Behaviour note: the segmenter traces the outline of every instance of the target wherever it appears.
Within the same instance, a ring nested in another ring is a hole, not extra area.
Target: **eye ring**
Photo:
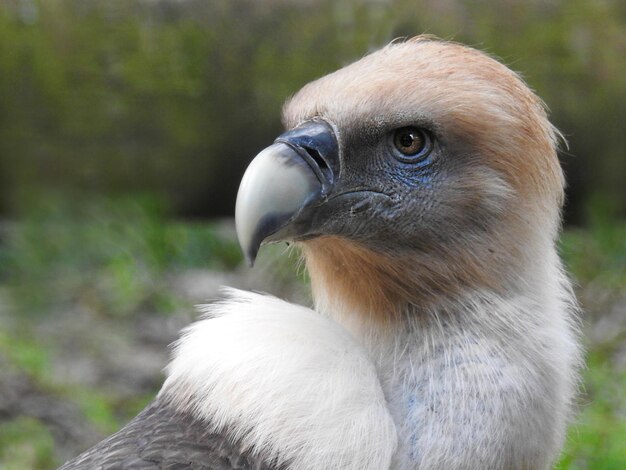
[[[395,130],[392,137],[392,142],[394,149],[394,156],[400,161],[408,163],[414,163],[423,160],[430,152],[432,148],[432,140],[429,134],[425,130],[412,126],[407,126]]]

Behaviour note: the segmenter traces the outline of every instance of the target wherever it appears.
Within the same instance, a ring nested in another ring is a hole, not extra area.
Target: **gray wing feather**
[[[242,450],[240,445],[232,442],[224,435],[209,432],[207,423],[197,419],[188,414],[179,412],[155,400],[121,430],[62,466],[59,470],[162,470],[232,470],[236,469],[267,470],[278,468],[262,462],[262,459]]]

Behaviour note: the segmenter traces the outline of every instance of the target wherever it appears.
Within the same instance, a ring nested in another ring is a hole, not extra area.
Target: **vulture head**
[[[464,296],[469,290],[511,291],[542,280],[537,259],[551,249],[558,229],[564,182],[556,154],[557,132],[548,121],[543,104],[514,72],[482,52],[452,43],[421,37],[406,42],[394,43],[340,70],[306,85],[284,105],[283,121],[287,131],[253,160],[242,181],[236,208],[238,237],[249,262],[253,262],[260,244],[278,241],[296,242],[303,249],[318,309],[363,314],[386,322],[410,305],[429,307]]]

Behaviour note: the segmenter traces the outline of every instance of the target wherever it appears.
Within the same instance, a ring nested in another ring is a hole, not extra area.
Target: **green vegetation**
[[[614,211],[605,203],[597,201],[589,205],[589,213],[588,219],[592,221],[588,228],[582,229],[573,228],[567,231],[562,238],[561,246],[563,255],[571,272],[575,273],[577,281],[586,286],[596,286],[607,291],[616,294],[626,295],[626,223],[620,223]]]
[[[55,468],[54,447],[54,441],[50,432],[45,425],[31,418],[20,417],[8,423],[4,423],[0,428],[0,462],[5,470],[23,470],[27,469],[40,470]]]
[[[583,392],[580,402],[580,412],[575,424],[570,429],[565,453],[558,467],[559,470],[572,469],[617,470],[623,468],[626,463],[626,393],[626,368],[624,364],[624,346],[626,342],[626,331],[623,316],[626,300],[626,222],[618,222],[602,204],[591,204],[593,224],[587,229],[571,229],[562,236],[562,251],[566,264],[579,285],[577,292],[583,308],[583,320],[587,353],[586,357],[587,369],[583,371]],[[604,328],[599,328],[600,322],[604,322]]]
[[[21,311],[27,314],[49,314],[44,305],[67,305],[73,302],[83,303],[105,315],[128,315],[140,308],[148,308],[152,311],[171,311],[173,299],[169,297],[164,287],[165,273],[184,267],[201,267],[219,269],[233,269],[242,259],[235,241],[218,236],[210,226],[172,222],[164,219],[160,205],[151,198],[145,197],[134,198],[128,197],[108,198],[80,195],[70,199],[54,193],[42,195],[22,210],[23,214],[19,224],[9,230],[4,244],[0,245],[0,256],[3,262],[0,268],[0,279],[4,278],[15,294],[14,299]]]
[[[428,33],[474,45],[501,58],[514,69],[520,71],[551,108],[554,121],[571,144],[563,159],[569,174],[570,190],[568,216],[578,223],[584,222],[584,200],[597,193],[617,202],[619,213],[626,216],[626,144],[623,138],[626,107],[626,63],[623,59],[626,42],[626,13],[623,0],[578,0],[489,2],[472,0],[292,1],[214,0],[210,2],[115,0],[0,0],[0,207],[15,213],[23,188],[71,188],[98,192],[153,191],[165,196],[177,213],[230,215],[238,180],[249,158],[274,139],[280,129],[279,115],[282,102],[302,85],[395,38]]]
[[[618,364],[611,363],[614,352],[601,347],[592,349],[587,356],[587,369],[584,375],[584,395],[581,406],[582,410],[575,425],[571,427],[565,454],[557,468],[561,470],[574,469],[618,470],[623,468],[626,461],[626,451],[624,444],[626,437],[626,422],[624,418],[626,381],[626,374]]]

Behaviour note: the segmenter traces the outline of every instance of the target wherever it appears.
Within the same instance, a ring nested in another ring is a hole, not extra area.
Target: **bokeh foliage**
[[[18,223],[6,227],[0,250],[0,282],[10,288],[14,305],[20,315],[49,315],[77,304],[103,315],[130,315],[141,309],[154,312],[170,312],[176,308],[176,300],[167,294],[166,274],[181,269],[199,268],[219,270],[232,270],[241,263],[242,257],[235,240],[222,238],[208,225],[176,222],[165,218],[163,204],[151,197],[85,197],[67,201],[67,193],[54,193],[33,199],[19,210],[25,214]]]
[[[178,214],[231,215],[237,184],[246,162],[280,132],[279,111],[283,100],[309,80],[322,75],[399,36],[410,36],[425,32],[474,45],[498,56],[525,76],[552,109],[554,122],[562,129],[571,146],[563,157],[570,181],[569,216],[574,222],[585,222],[584,202],[593,194],[612,203],[618,214],[626,214],[626,79],[626,5],[620,0],[483,1],[477,0],[264,1],[226,0],[201,1],[143,0],[0,0],[0,203],[13,214],[23,188],[69,188],[100,192],[154,191],[165,195]]]

